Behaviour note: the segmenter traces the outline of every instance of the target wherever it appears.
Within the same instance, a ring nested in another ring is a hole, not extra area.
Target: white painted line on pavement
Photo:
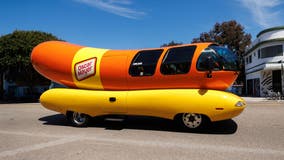
[[[69,143],[80,140],[82,138],[78,137],[68,137],[60,139],[57,140],[44,143],[37,144],[29,146],[26,146],[12,150],[11,150],[0,152],[0,159],[4,157],[11,156],[18,154],[32,151],[37,150],[43,149],[49,147],[60,145],[64,144]]]
[[[30,132],[32,133],[27,132],[15,131],[6,131],[0,130],[0,134],[6,134],[10,135],[25,136],[39,137],[54,138],[61,138],[66,137],[66,136],[50,134],[46,134],[34,133]]]

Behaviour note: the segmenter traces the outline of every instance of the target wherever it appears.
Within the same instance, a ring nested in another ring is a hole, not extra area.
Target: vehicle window
[[[163,50],[162,49],[160,50],[152,50],[142,51],[138,52],[132,61],[131,65],[129,69],[129,74],[132,76],[152,76],[155,72],[156,66],[160,56],[162,54]]]
[[[220,70],[221,66],[220,62],[219,61],[218,56],[213,49],[209,48],[206,48],[201,54],[199,58],[198,57],[197,65],[197,69],[201,71],[206,71],[210,69],[208,68],[212,68],[208,65],[211,63],[208,62],[208,58],[211,58],[213,66],[213,70]]]
[[[184,47],[180,47],[169,49],[164,58],[161,67],[161,73],[165,75],[166,75],[185,74],[189,72],[193,55],[195,51],[196,47],[197,46],[188,46]]]
[[[217,46],[209,46],[211,47],[207,48],[203,51],[198,59],[197,64],[197,69],[201,71],[205,71],[212,67],[213,70],[221,70],[234,71],[238,71],[239,69],[239,64],[240,64],[237,56],[232,52],[228,49],[223,47]],[[212,66],[210,68],[209,64],[210,64],[208,61],[210,58],[211,62]]]
[[[222,68],[223,70],[232,71],[239,71],[240,69],[239,67],[240,63],[238,58],[237,55],[228,49],[224,47],[216,46],[212,46],[209,48],[212,48],[218,56],[219,58],[220,64],[221,62]],[[251,63],[251,59],[249,59],[250,61]]]

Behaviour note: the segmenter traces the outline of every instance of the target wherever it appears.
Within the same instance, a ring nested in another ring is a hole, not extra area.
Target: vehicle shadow
[[[99,117],[93,118],[90,122],[89,127],[103,128],[107,130],[121,130],[125,129],[148,130],[159,131],[178,132],[182,132],[202,134],[233,134],[237,131],[238,125],[233,119],[216,122],[210,123],[201,129],[195,130],[184,130],[179,127],[174,121],[166,119],[153,117],[139,116],[122,116],[120,117]],[[57,115],[52,115],[39,118],[39,121],[42,121],[44,125],[50,125],[69,126],[67,121],[64,115],[60,114],[55,114]]]

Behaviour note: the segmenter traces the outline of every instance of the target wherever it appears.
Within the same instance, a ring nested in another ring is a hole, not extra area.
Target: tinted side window
[[[131,65],[129,69],[129,74],[132,76],[150,76],[154,74],[158,60],[163,50],[149,50],[145,51],[142,51],[138,52],[132,61]]]
[[[189,72],[193,55],[195,51],[196,47],[197,46],[188,46],[184,47],[180,47],[169,49],[163,60],[161,67],[161,73],[167,75],[181,74],[185,74]]]

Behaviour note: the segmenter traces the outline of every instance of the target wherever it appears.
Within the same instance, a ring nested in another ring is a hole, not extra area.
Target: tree
[[[220,23],[216,23],[213,28],[213,29],[208,32],[204,32],[200,34],[200,37],[192,39],[192,43],[205,42],[214,42],[227,47],[238,55],[241,60],[243,63],[243,56],[245,52],[246,47],[251,44],[251,35],[247,33],[244,32],[244,27],[240,24],[235,21],[236,20],[233,20],[229,21]],[[241,72],[236,82],[239,84],[243,83],[244,85],[245,83],[245,75],[244,66],[242,62],[241,69]]]
[[[0,86],[1,84],[0,91],[0,98],[2,97],[4,92],[3,87],[3,77],[5,73],[5,79],[14,82],[18,85],[28,85],[33,93],[33,86],[43,84],[49,83],[49,81],[44,78],[40,75],[34,70],[30,61],[30,55],[33,48],[40,43],[45,41],[54,40],[60,40],[55,36],[48,33],[37,31],[23,31],[17,30],[12,33],[0,37]]]
[[[244,27],[240,24],[235,21],[236,20],[233,20],[229,21],[220,23],[216,23],[211,31],[202,33],[201,32],[200,37],[192,39],[192,43],[203,42],[215,42],[222,45],[226,46],[238,55],[241,56],[245,52],[245,48],[251,43],[251,35],[244,32]]]
[[[183,43],[172,41],[171,42],[161,45],[161,47],[174,46],[183,44]]]

